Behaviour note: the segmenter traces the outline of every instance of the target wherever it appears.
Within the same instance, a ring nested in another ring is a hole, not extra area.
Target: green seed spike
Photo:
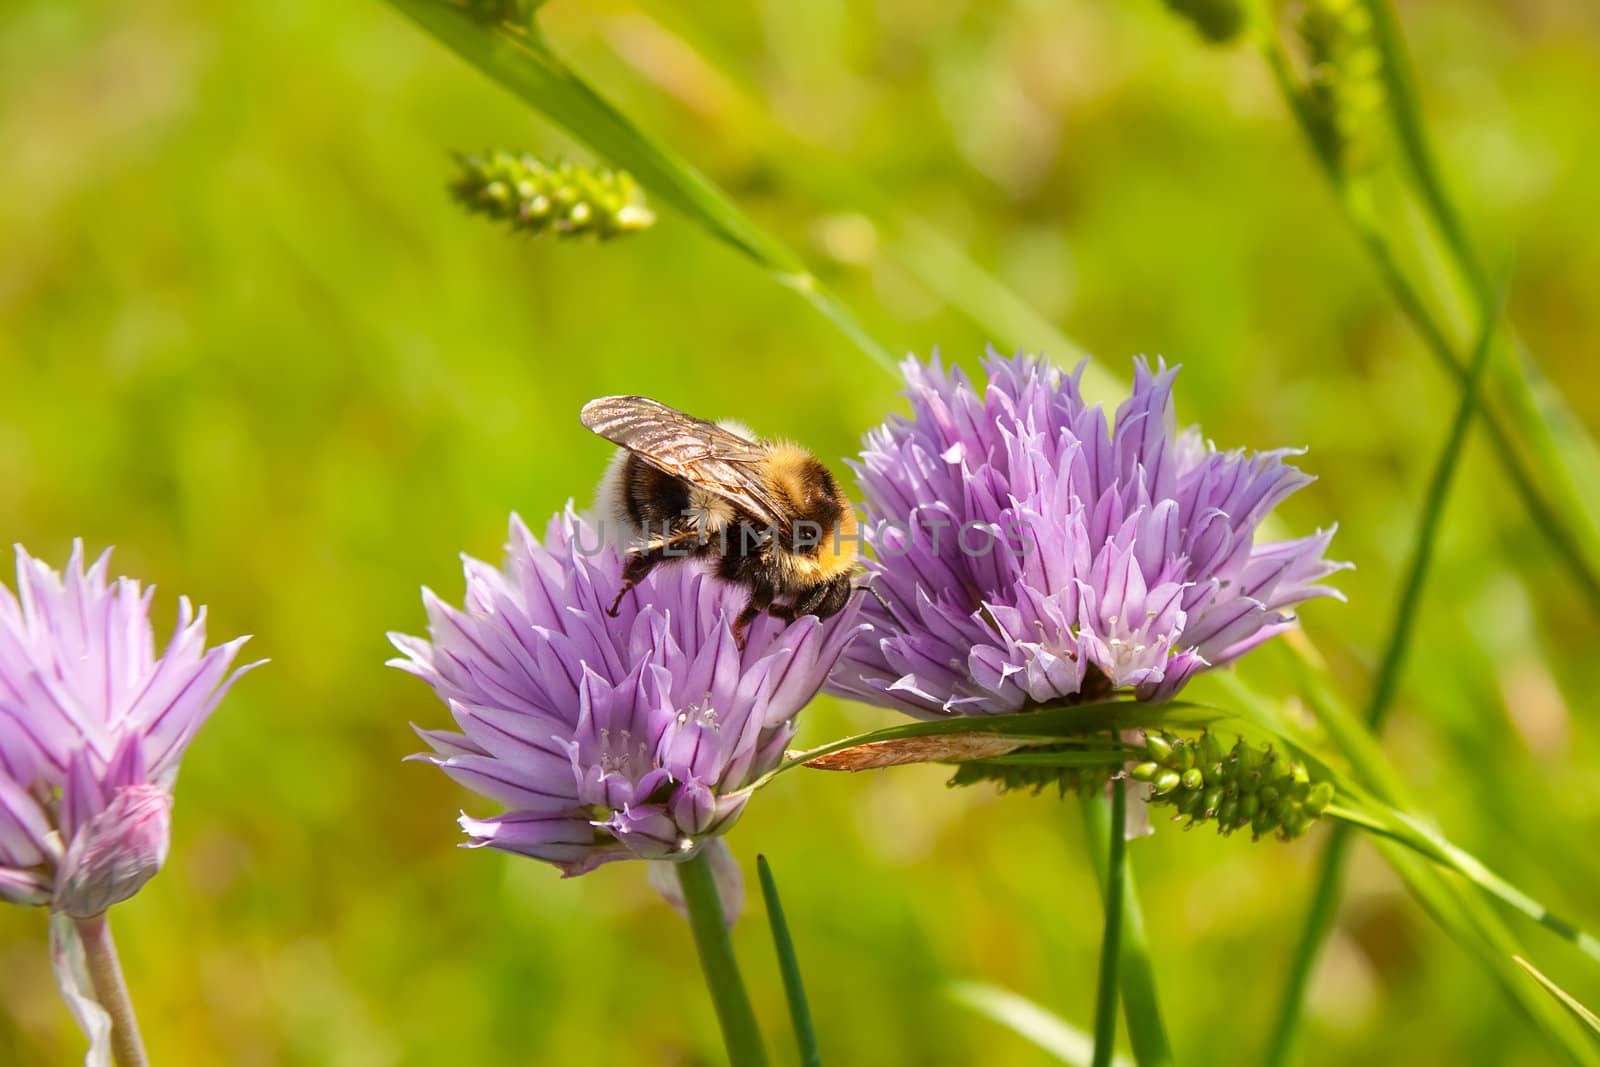
[[[1133,767],[1130,778],[1151,784],[1150,803],[1172,806],[1177,821],[1186,828],[1211,821],[1224,836],[1248,827],[1255,839],[1271,832],[1286,840],[1303,835],[1334,799],[1332,784],[1312,782],[1306,767],[1267,746],[1251,746],[1241,739],[1225,751],[1218,740],[1208,732],[1193,740],[1153,734],[1146,739],[1146,754],[1155,757]]]
[[[565,237],[592,235],[603,240],[649,228],[656,218],[644,202],[636,182],[625,172],[561,162],[546,164],[533,155],[496,151],[480,156],[457,156],[462,173],[450,186],[453,196],[470,211],[509,223],[516,230],[537,234],[549,232]]]
[[[1304,52],[1307,75],[1302,94],[1313,121],[1312,133],[1321,152],[1347,174],[1370,168],[1381,157],[1381,111],[1385,96],[1382,77],[1382,60],[1367,8],[1357,0],[1309,0],[1295,28]]]

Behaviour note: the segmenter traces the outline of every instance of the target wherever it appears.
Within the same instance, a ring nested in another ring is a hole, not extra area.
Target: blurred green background
[[[686,927],[625,864],[570,882],[532,861],[457,849],[456,811],[493,811],[429,768],[399,762],[447,712],[419,682],[386,667],[385,630],[421,631],[420,584],[460,598],[459,551],[497,560],[511,509],[538,525],[570,496],[586,502],[609,451],[574,419],[589,397],[630,390],[799,439],[834,460],[898,403],[895,384],[796,299],[667,209],[649,234],[607,246],[516,239],[448,203],[449,150],[500,146],[589,158],[381,3],[8,2],[0,14],[0,535],[60,564],[73,536],[116,548],[115,569],[156,582],[163,633],[180,591],[210,605],[215,638],[254,633],[248,652],[274,661],[242,683],[192,747],[181,783],[169,869],[116,915],[123,955],[155,1062],[188,1064],[715,1063],[723,1056]],[[543,16],[552,40],[634,118],[699,164],[761,222],[797,246],[892,348],[974,364],[991,338],[937,297],[851,199],[863,186],[923,216],[1124,379],[1139,351],[1181,362],[1179,412],[1223,446],[1305,445],[1318,482],[1283,509],[1292,533],[1336,522],[1349,605],[1317,601],[1304,614],[1337,690],[1363,698],[1427,475],[1455,401],[1341,222],[1255,52],[1209,49],[1154,2],[557,2]],[[730,840],[752,886],[758,849],[775,864],[831,1063],[1048,1063],[1035,1047],[946,999],[951,981],[980,977],[1089,1026],[1101,916],[1072,801],[945,789],[939,768],[852,777],[794,773],[760,796]],[[1600,752],[1584,727],[1600,677],[1593,625],[1487,455],[1474,446],[1458,484],[1410,671],[1385,744],[1448,833],[1514,880],[1592,929],[1600,924]],[[1513,268],[1508,307],[1533,351],[1592,428],[1600,421],[1594,354],[1600,331],[1600,13],[1580,0],[1402,4],[1436,143],[1489,260]],[[1174,1043],[1184,1063],[1232,1063],[1260,1052],[1324,830],[1293,846],[1161,831],[1132,846]],[[1542,1064],[1554,1055],[1467,955],[1441,934],[1366,846],[1312,993],[1308,1062]],[[0,910],[0,1064],[68,1064],[83,1045],[52,985],[43,911]],[[734,937],[779,1062],[787,1056],[782,995],[758,903]],[[1520,940],[1578,997],[1600,1002],[1600,979],[1561,943],[1519,921]],[[806,743],[893,721],[889,714],[822,700],[802,720]],[[1252,685],[1287,693],[1280,654],[1265,650],[1240,668]]]

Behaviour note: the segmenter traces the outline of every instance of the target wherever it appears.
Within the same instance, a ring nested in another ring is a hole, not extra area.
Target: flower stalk
[[[734,956],[728,927],[709,860],[703,851],[690,859],[675,865],[708,990],[712,997],[732,1067],[764,1067],[767,1061],[758,1026]]]
[[[83,945],[88,970],[96,999],[112,1021],[110,1037],[113,1057],[118,1067],[148,1067],[149,1061],[145,1051],[128,987],[122,972],[107,915],[102,913],[93,917],[76,919],[75,924]]]
[[[1166,1032],[1155,984],[1154,967],[1131,863],[1125,863],[1123,877],[1122,929],[1120,935],[1121,957],[1119,965],[1123,1015],[1135,1062],[1141,1067],[1174,1067],[1174,1054]],[[1080,808],[1084,833],[1091,856],[1095,859],[1097,880],[1102,890],[1107,886],[1109,872],[1101,858],[1109,855],[1110,836],[1115,832],[1126,832],[1124,827],[1115,827],[1111,820],[1109,791],[1103,788],[1092,795],[1084,796]]]
[[[1101,948],[1095,1022],[1093,1067],[1110,1067],[1113,1060],[1116,1032],[1116,1020],[1126,866],[1126,783],[1120,776],[1111,781],[1111,804],[1104,903],[1104,924]]]

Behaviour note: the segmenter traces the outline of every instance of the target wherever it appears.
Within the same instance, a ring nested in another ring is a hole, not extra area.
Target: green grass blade
[[[1089,1067],[1093,1056],[1093,1039],[1087,1034],[1023,997],[991,985],[972,982],[961,982],[951,986],[948,991],[952,999],[1026,1039],[1064,1063],[1077,1067]],[[1134,1067],[1126,1058],[1118,1057],[1113,1060],[1114,1067]]]
[[[1596,1041],[1600,1043],[1600,1018],[1575,998],[1546,976],[1527,960],[1517,955],[1513,960],[1571,1013],[1573,1017],[1583,1024]]]
[[[1596,962],[1600,962],[1600,940],[1553,912],[1531,896],[1495,873],[1483,862],[1425,826],[1413,816],[1376,802],[1357,806],[1333,805],[1324,813],[1329,817],[1389,838],[1463,877],[1483,891],[1569,942]]]
[[[1379,70],[1390,117],[1407,167],[1428,216],[1439,234],[1454,268],[1467,285],[1474,310],[1480,318],[1490,316],[1495,299],[1487,273],[1475,251],[1461,215],[1451,199],[1426,134],[1419,95],[1399,19],[1390,0],[1365,0],[1380,58]],[[1559,391],[1551,387],[1529,353],[1518,343],[1512,343],[1491,366],[1499,392],[1510,406],[1537,458],[1557,479],[1566,513],[1586,519],[1586,533],[1592,538],[1600,533],[1594,503],[1600,500],[1600,452]]]
[[[1456,944],[1475,959],[1496,982],[1506,997],[1550,1043],[1572,1062],[1591,1067],[1600,1066],[1600,1055],[1553,1002],[1530,987],[1514,964],[1517,951],[1516,941],[1501,918],[1480,894],[1445,875],[1440,868],[1390,840],[1374,839],[1374,843],[1390,867],[1400,875],[1413,897]]]
[[[1141,1067],[1171,1067],[1174,1057],[1165,1028],[1155,986],[1154,969],[1135,883],[1134,872],[1130,863],[1124,872],[1120,972],[1124,1015],[1135,1062]],[[1112,823],[1111,804],[1105,796],[1098,793],[1080,803],[1085,838],[1096,866],[1097,885],[1105,887],[1109,875],[1104,858],[1108,855]]]
[[[802,1067],[821,1067],[822,1061],[813,1026],[799,966],[770,866],[764,855],[757,855],[758,873],[787,999]]]
[[[1575,1030],[1562,1012],[1545,997],[1537,995],[1511,962],[1519,944],[1502,917],[1489,903],[1500,894],[1451,877],[1456,868],[1446,851],[1422,840],[1402,840],[1404,834],[1391,825],[1392,808],[1389,816],[1350,812],[1388,864],[1405,881],[1407,888],[1447,935],[1482,965],[1510,1000],[1532,1021],[1539,1031],[1575,1062],[1600,1066],[1600,1058]],[[1218,676],[1249,723],[1276,736],[1320,775],[1338,785],[1341,795],[1361,797],[1365,790],[1310,754],[1305,736],[1279,717],[1273,706],[1232,674]],[[1354,731],[1367,739],[1368,744],[1342,752],[1360,777],[1372,784],[1398,780],[1398,776],[1369,736],[1356,725]],[[1355,725],[1356,717],[1328,690],[1319,687],[1305,702],[1320,719],[1330,709],[1346,722]],[[1370,798],[1361,799],[1365,808],[1375,806]],[[1336,808],[1334,818],[1348,814]],[[1342,734],[1329,730],[1337,742]],[[1514,898],[1531,899],[1516,892]]]
[[[615,165],[626,169],[661,202],[667,203],[761,266],[780,283],[794,290],[878,365],[896,375],[896,360],[782,243],[762,230],[708,179],[661,142],[645,133],[561,60],[534,26],[478,18],[466,9],[443,0],[387,0],[392,5],[456,53]]]

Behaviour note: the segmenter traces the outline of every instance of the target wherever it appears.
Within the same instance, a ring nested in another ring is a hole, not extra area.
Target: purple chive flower
[[[173,788],[185,748],[234,681],[256,663],[229,672],[244,637],[210,649],[205,648],[205,611],[180,598],[177,626],[165,649],[157,654],[149,612],[153,591],[126,577],[108,583],[109,551],[84,571],[82,544],[77,542],[63,574],[17,548],[17,592],[0,585],[0,899],[43,905],[76,918],[92,917],[136,893],[162,867],[168,848]]]
[[[543,544],[513,515],[504,570],[465,557],[466,599],[460,610],[423,591],[431,639],[390,635],[403,657],[390,662],[428,682],[449,707],[460,732],[418,730],[434,752],[421,756],[465,786],[511,810],[489,818],[460,817],[471,847],[487,846],[549,862],[571,877],[618,859],[683,860],[731,826],[746,804],[745,786],[778,764],[794,731],[796,714],[815,695],[857,628],[853,608],[824,623],[809,615],[789,624],[764,616],[750,627],[742,650],[731,628],[748,595],[685,563],[658,568],[621,602],[617,618],[606,613],[620,586],[621,559],[571,507],[550,521]]]
[[[1314,479],[1283,462],[1294,450],[1218,452],[1193,429],[1177,433],[1171,389],[1177,369],[1136,362],[1134,389],[1109,426],[1100,406],[1088,407],[1079,390],[1080,370],[1068,375],[1035,357],[1002,358],[991,352],[982,393],[957,369],[905,361],[912,418],[895,417],[870,433],[856,471],[865,494],[875,587],[893,608],[897,620],[871,601],[862,610],[871,632],[854,643],[829,681],[832,691],[924,717],[1012,712],[1047,704],[1105,698],[1120,689],[1152,702],[1171,698],[1199,670],[1228,663],[1296,622],[1288,607],[1313,597],[1341,595],[1317,581],[1348,565],[1323,559],[1333,529],[1296,540],[1255,543],[1254,530],[1277,504]]]

